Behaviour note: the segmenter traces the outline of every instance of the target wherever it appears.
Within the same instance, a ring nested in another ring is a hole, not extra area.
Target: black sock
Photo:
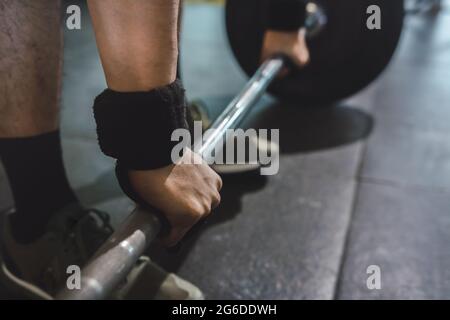
[[[46,226],[51,216],[58,210],[70,203],[77,201],[76,197],[70,186],[64,169],[59,131],[32,137],[0,139],[0,156],[6,171],[15,201],[16,211],[12,217],[12,232],[17,241],[21,243],[29,243],[40,237],[45,231]]]

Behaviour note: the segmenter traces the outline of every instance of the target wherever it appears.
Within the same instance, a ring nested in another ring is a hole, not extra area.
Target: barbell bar
[[[97,300],[106,299],[125,281],[127,276],[135,265],[139,258],[157,237],[161,230],[161,223],[158,212],[143,208],[138,206],[117,229],[82,270],[81,275],[81,289],[71,290],[64,288],[57,294],[56,299],[73,300]],[[265,92],[283,68],[287,66],[287,58],[280,56],[274,56],[263,63],[257,70],[242,90],[229,104],[211,126],[210,134],[203,138],[200,147],[193,149],[204,158],[211,155],[212,151],[224,143],[227,130],[235,128]],[[306,15],[304,27],[308,38],[315,37],[321,33],[328,21],[327,14],[318,1],[306,3]],[[253,58],[259,60],[260,53]]]
[[[57,299],[72,300],[98,300],[108,298],[111,294],[125,279],[136,263],[139,258],[156,238],[161,229],[161,223],[155,214],[138,206],[99,250],[83,270],[81,276],[81,290],[74,290],[64,289],[57,295]],[[286,59],[282,57],[274,57],[264,62],[255,74],[248,82],[243,89],[214,122],[211,127],[211,134],[206,137],[196,152],[204,157],[209,154],[222,143],[228,129],[236,127],[263,94],[277,75],[286,66]],[[312,2],[307,5],[307,11],[305,27],[308,35],[317,35],[322,30],[326,23],[326,16],[321,7]]]
[[[309,64],[301,69],[294,69],[286,76],[275,81],[269,86],[268,91],[282,101],[283,105],[304,107],[317,106],[323,107],[335,105],[335,102],[357,93],[375,80],[389,64],[397,47],[403,27],[404,13],[404,0],[347,0],[343,1],[327,0],[313,0],[325,10],[328,26],[317,35],[308,39],[308,46],[311,58]],[[229,43],[235,58],[239,65],[248,76],[252,76],[260,66],[260,59],[269,12],[272,0],[226,0],[225,18]],[[376,28],[370,25],[376,21]]]

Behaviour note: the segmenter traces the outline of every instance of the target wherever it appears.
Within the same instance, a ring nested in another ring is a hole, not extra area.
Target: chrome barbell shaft
[[[138,207],[130,215],[126,220],[100,249],[82,271],[82,288],[71,290],[65,288],[57,295],[56,299],[83,300],[96,300],[108,298],[112,292],[123,282],[138,260],[161,230],[161,224],[156,214],[144,210]],[[194,150],[203,157],[211,155],[212,151],[224,143],[227,130],[236,127],[243,118],[261,97],[285,65],[284,59],[280,57],[276,57],[266,60],[248,82],[240,93],[235,97],[211,126],[211,134],[203,139],[201,145]],[[326,16],[321,7],[312,2],[307,5],[306,29],[308,35],[314,36],[322,30],[326,23]]]
[[[108,298],[111,292],[124,280],[139,258],[150,244],[157,236],[161,228],[160,222],[153,213],[136,208],[127,219],[99,250],[89,264],[83,269],[81,277],[81,289],[70,290],[66,288],[58,294],[57,299],[72,300],[98,300]],[[228,130],[236,126],[265,91],[269,85],[284,65],[282,58],[274,58],[265,62],[256,73],[241,92],[228,106],[217,120],[212,124],[213,134],[206,138],[198,152],[203,156],[224,142],[223,138]]]
[[[236,127],[239,123],[265,92],[267,88],[284,66],[284,62],[282,58],[275,58],[265,61],[255,74],[248,82],[243,89],[230,103],[221,114],[213,123],[210,128],[210,134],[205,137],[201,146],[194,149],[204,157],[210,155],[214,148],[221,147],[219,144],[224,142],[224,137],[226,134],[227,130]]]

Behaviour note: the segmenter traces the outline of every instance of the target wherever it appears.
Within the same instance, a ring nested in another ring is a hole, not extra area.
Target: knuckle
[[[219,191],[221,190],[223,186],[223,182],[222,178],[218,175],[217,174],[218,181],[217,179],[218,183],[218,187]]]
[[[204,200],[203,205],[203,211],[202,216],[205,215],[209,215],[207,214],[211,213],[212,209],[212,201],[210,200]]]
[[[223,185],[223,181],[221,177],[215,172],[214,173],[210,180],[210,184],[214,190],[221,190]]]
[[[219,193],[216,193],[213,199],[213,206],[216,207],[221,203],[221,197]]]
[[[194,202],[188,207],[187,212],[188,220],[192,223],[194,223],[201,219],[205,213],[204,205],[203,204],[195,203]]]

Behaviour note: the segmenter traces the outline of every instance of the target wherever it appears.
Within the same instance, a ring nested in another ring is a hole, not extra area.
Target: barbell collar
[[[308,2],[306,5],[306,14],[304,26],[306,30],[306,35],[308,38],[312,38],[318,35],[325,27],[327,25],[328,19],[324,9],[322,6],[315,2]]]

